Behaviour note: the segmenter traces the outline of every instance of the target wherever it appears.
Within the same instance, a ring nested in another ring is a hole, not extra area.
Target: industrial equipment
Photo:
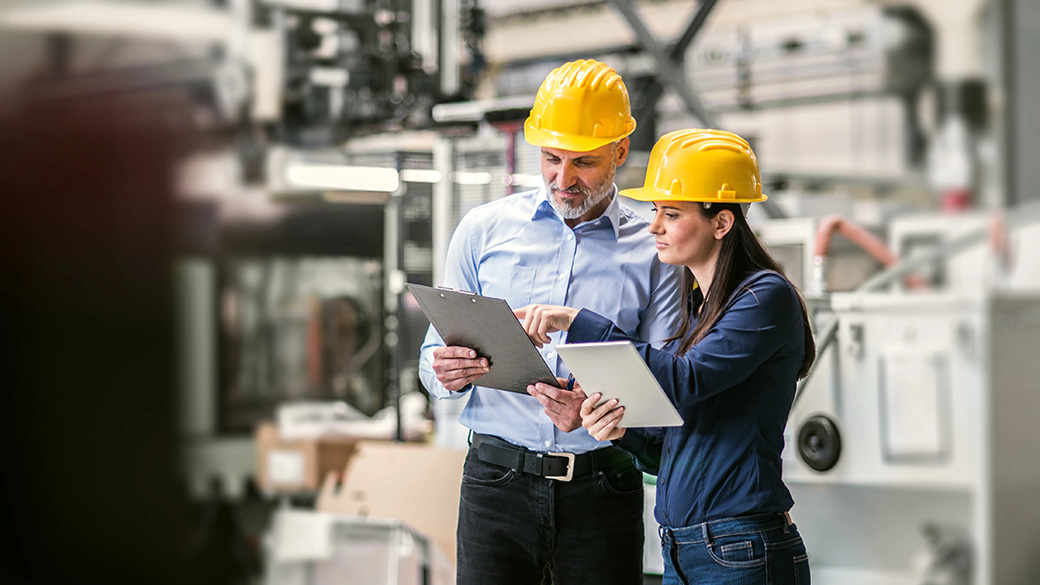
[[[285,509],[275,514],[269,535],[269,554],[264,583],[271,585],[309,585],[354,584],[423,585],[453,581],[451,561],[443,558],[443,554],[430,544],[429,539],[399,521],[379,518],[361,518]]]
[[[699,34],[685,56],[685,73],[708,109],[715,113],[722,127],[748,138],[763,165],[763,177],[767,182],[777,177],[852,178],[873,183],[912,183],[925,158],[925,138],[917,101],[934,78],[934,33],[924,17],[912,8],[865,6],[815,11],[796,16],[750,19],[742,23],[714,27]],[[665,95],[658,107],[658,133],[698,126],[675,96]]]
[[[948,293],[893,295],[874,293],[835,293],[830,305],[839,324],[836,342],[790,415],[784,459],[784,477],[796,500],[793,514],[811,552],[813,579],[815,583],[916,585],[937,583],[985,585],[1031,583],[1037,573],[1034,561],[1040,516],[1032,500],[1040,490],[1040,466],[1036,465],[1035,449],[1040,435],[1030,416],[1040,405],[1034,382],[1040,374],[1034,354],[1040,334],[1040,298],[1034,294],[961,295]]]
[[[269,148],[290,145],[311,149],[340,146],[346,139],[367,134],[430,126],[433,105],[470,97],[484,65],[482,42],[485,25],[483,12],[476,0],[229,0],[210,7],[179,3],[92,2],[20,3],[0,9],[0,29],[45,33],[50,41],[42,71],[23,87],[29,103],[64,108],[83,108],[100,99],[124,103],[126,117],[143,116],[166,120],[179,128],[205,132],[234,130],[245,182],[263,185],[262,163]],[[75,52],[98,55],[92,67],[80,66]]]
[[[697,38],[687,60],[687,72],[708,106],[716,109],[755,108],[786,103],[885,93],[913,94],[925,86],[932,73],[932,31],[919,13],[909,8],[858,7],[818,11],[799,16],[751,20],[742,25],[713,28]]]

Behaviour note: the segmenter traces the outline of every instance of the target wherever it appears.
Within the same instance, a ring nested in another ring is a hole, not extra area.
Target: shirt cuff
[[[633,432],[633,429],[628,429],[626,433],[620,438],[611,441],[615,446],[631,453],[636,453],[644,446],[645,440],[641,433]]]
[[[587,309],[581,309],[572,322],[567,335],[567,342],[590,342],[603,341],[608,339],[608,332],[613,327],[613,323],[608,319]]]

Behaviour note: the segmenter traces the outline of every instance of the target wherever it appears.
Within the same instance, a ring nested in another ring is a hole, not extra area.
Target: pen
[[[567,386],[567,390],[569,391],[573,391],[573,388],[575,383],[575,379],[573,375],[574,374],[570,374],[568,379]]]

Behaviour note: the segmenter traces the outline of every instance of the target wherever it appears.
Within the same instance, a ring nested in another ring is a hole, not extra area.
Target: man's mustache
[[[558,191],[564,193],[573,194],[590,195],[591,193],[588,188],[582,187],[576,184],[571,186],[566,189],[560,189],[557,182],[551,182],[549,186],[551,191]]]

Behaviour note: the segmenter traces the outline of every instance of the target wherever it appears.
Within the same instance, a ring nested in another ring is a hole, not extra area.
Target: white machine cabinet
[[[832,308],[839,321],[838,336],[792,412],[787,429],[783,475],[796,500],[793,516],[808,546],[814,585],[1034,585],[1040,582],[1040,296],[1009,295],[964,297],[932,294],[904,295],[847,293],[832,296]]]
[[[349,517],[306,510],[282,509],[277,512],[267,539],[268,546],[264,585],[446,585],[453,577],[449,561],[431,557],[437,553],[430,545],[428,539],[397,520],[374,518]],[[443,574],[446,567],[448,574],[446,579]]]

